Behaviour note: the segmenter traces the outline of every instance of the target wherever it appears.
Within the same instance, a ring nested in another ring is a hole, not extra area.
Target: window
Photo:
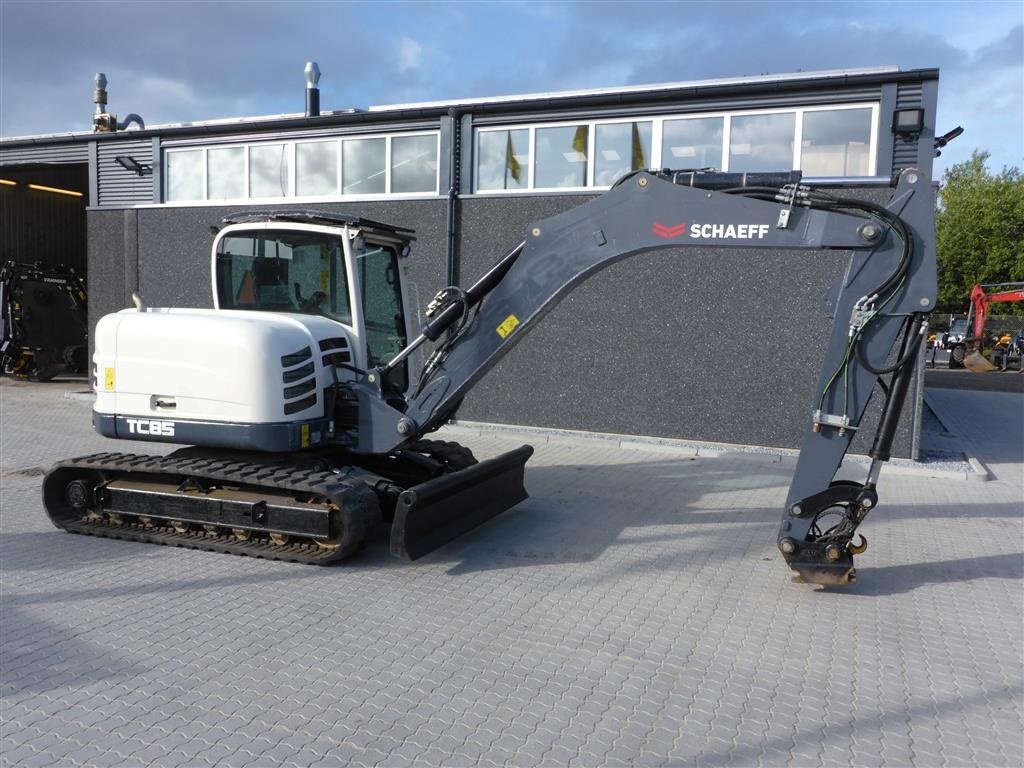
[[[872,115],[871,108],[855,109],[806,111],[803,116],[801,167],[806,176],[869,176]]]
[[[665,120],[663,124],[662,143],[662,166],[678,170],[710,168],[723,169],[723,151],[724,117],[711,117],[676,120]]]
[[[207,159],[207,199],[221,199],[240,198],[245,196],[244,184],[245,180],[245,150],[241,147],[218,149],[209,149]]]
[[[342,181],[342,194],[383,194],[386,190],[386,149],[384,139],[354,139],[343,141]]]
[[[528,185],[529,151],[529,129],[479,132],[477,188],[483,190],[526,189]]]
[[[308,142],[296,144],[296,195],[301,196],[328,195],[337,194],[338,184],[338,157],[337,142]]]
[[[164,200],[169,203],[298,197],[380,196],[390,194],[417,195],[436,195],[438,191],[439,150],[438,131],[434,132],[294,141],[282,141],[196,148],[166,147],[164,155]]]
[[[243,309],[322,314],[349,325],[352,321],[341,238],[335,236],[291,230],[270,231],[223,238],[219,244],[216,262],[218,305],[223,309]]]
[[[394,250],[377,245],[363,243],[355,254],[362,293],[361,302],[363,309],[369,367],[377,367],[389,361],[406,346],[405,318],[399,276],[398,257]],[[396,390],[403,392],[408,388],[408,366],[404,363],[389,373],[387,379]]]
[[[877,148],[878,104],[863,103],[850,105],[816,106],[652,117],[641,120],[617,119],[495,127],[480,126],[475,132],[475,192],[487,194],[508,191],[607,188],[628,172],[646,168],[669,168],[675,170],[711,169],[735,172],[787,171],[800,168],[806,176],[858,176],[874,174]]]
[[[432,192],[438,188],[438,146],[437,137],[432,135],[406,137],[396,137],[392,138],[391,167],[391,193],[401,193]]]
[[[286,144],[255,145],[249,148],[249,196],[256,198],[288,196],[289,191],[289,163],[288,148]]]
[[[203,200],[203,150],[193,150],[168,154],[166,168],[168,197],[175,200]]]
[[[652,167],[652,122],[631,122],[612,124],[598,124],[595,129],[594,185],[599,186],[610,186],[618,179],[629,172]]]
[[[588,125],[571,126],[536,129],[536,140],[534,176],[534,188],[586,187],[588,150]]]
[[[794,169],[795,112],[783,113],[733,116],[731,120],[731,134],[729,150],[729,172],[785,171]]]

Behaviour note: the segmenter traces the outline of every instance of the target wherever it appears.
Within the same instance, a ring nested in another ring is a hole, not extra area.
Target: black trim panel
[[[272,452],[287,452],[329,443],[328,420],[323,418],[265,424],[250,424],[117,416],[93,411],[93,428],[103,436],[110,438]],[[139,423],[144,424],[145,432],[139,432]],[[304,431],[306,435],[306,445],[302,444]]]

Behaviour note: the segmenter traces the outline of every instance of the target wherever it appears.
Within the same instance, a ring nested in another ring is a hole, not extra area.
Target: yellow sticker
[[[105,389],[112,392],[115,388],[115,368],[104,368],[104,379]]]
[[[507,338],[516,328],[520,323],[519,319],[514,314],[510,314],[497,328],[496,330],[499,336],[503,339]]]
[[[301,424],[301,447],[304,448],[309,447],[310,441],[310,429],[309,424]]]

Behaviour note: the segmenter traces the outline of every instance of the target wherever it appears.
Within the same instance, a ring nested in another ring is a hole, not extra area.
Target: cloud
[[[937,165],[940,172],[959,162],[968,160],[974,148],[991,152],[990,168],[997,171],[1006,166],[1024,167],[1024,26],[1016,25],[999,37],[979,47],[958,66],[944,71],[940,83],[939,130],[945,131],[959,124],[966,129],[964,135],[945,149]]]
[[[974,127],[942,156],[956,156],[958,143],[994,144],[993,161],[1021,163],[1022,36],[1020,11],[1017,3],[933,3],[925,14],[917,3],[807,2],[559,2],[533,3],[305,2],[153,2],[0,0],[0,135],[89,130],[93,72],[107,72],[111,107],[116,113],[138,112],[150,124],[303,111],[305,60],[318,60],[322,71],[321,102],[324,109],[446,99],[894,64],[905,68],[940,67],[940,125],[949,127],[968,120]]]
[[[402,37],[398,39],[397,52],[397,57],[396,68],[399,73],[405,73],[419,68],[423,57],[423,46],[415,40],[406,37]]]
[[[565,26],[562,41],[551,46],[555,54],[545,59],[544,79],[577,87],[607,86],[614,83],[594,81],[592,74],[614,72],[615,63],[625,67],[621,84],[640,84],[791,72],[896,65],[904,69],[936,67],[940,70],[938,129],[942,132],[962,123],[968,132],[946,149],[937,164],[938,171],[970,155],[972,147],[986,147],[992,152],[994,165],[1021,164],[1024,141],[1022,94],[1024,90],[1024,34],[1019,23],[1019,6],[1006,3],[974,3],[969,16],[983,15],[986,26],[972,25],[971,35],[950,36],[962,28],[964,9],[950,4],[936,4],[925,18],[918,13],[920,6],[895,2],[875,6],[858,3],[794,3],[724,2],[715,4],[687,3],[646,6],[651,14],[637,13],[637,5],[592,4],[572,6],[576,12]],[[998,17],[1010,22],[999,27]]]
[[[974,56],[974,63],[977,68],[998,67],[1008,67],[1015,68],[1019,73],[1024,56],[1024,25],[1019,24],[1009,30],[1004,37],[977,49]]]

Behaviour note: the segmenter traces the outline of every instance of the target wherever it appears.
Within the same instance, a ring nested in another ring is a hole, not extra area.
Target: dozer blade
[[[974,372],[988,372],[997,370],[997,366],[994,365],[977,351],[973,351],[964,357],[963,364],[964,367]]]
[[[431,552],[524,500],[528,495],[523,484],[524,465],[533,452],[532,446],[522,446],[516,450],[409,488],[400,495],[396,505],[390,540],[391,554],[407,560],[415,560]]]

